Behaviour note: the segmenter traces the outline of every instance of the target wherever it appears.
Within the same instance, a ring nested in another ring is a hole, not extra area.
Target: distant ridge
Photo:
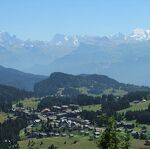
[[[120,92],[123,94],[134,91],[150,91],[150,88],[142,86],[142,87],[139,86],[126,84],[120,83],[119,82],[104,75],[91,74],[91,75],[86,74],[78,75],[67,74],[59,72],[54,72],[56,73],[52,73],[49,78],[46,79],[35,84],[34,89],[35,93],[38,95],[43,96],[50,95],[69,96],[81,94],[81,93],[93,95],[98,95],[103,94],[108,92],[109,93],[117,94]]]
[[[29,91],[33,91],[33,88],[34,84],[46,78],[46,76],[36,75],[28,73],[26,73],[16,70],[17,69],[6,68],[2,66],[0,66],[0,84],[5,85],[12,86],[17,88],[22,89]]]

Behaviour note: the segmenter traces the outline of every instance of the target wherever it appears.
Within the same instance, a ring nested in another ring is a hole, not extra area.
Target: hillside
[[[99,95],[103,93],[107,94],[107,92],[109,93],[113,93],[122,92],[122,94],[133,91],[150,90],[148,87],[142,87],[120,83],[117,81],[106,76],[102,75],[93,74],[89,75],[73,75],[57,72],[53,73],[52,73],[49,78],[44,80],[40,82],[35,84],[34,89],[34,90],[36,94],[41,96],[50,95],[69,95],[67,96],[73,95],[77,95],[81,93],[93,95]]]
[[[33,89],[34,84],[37,82],[42,81],[40,80],[47,78],[44,76],[36,75],[28,73],[26,73],[16,70],[17,69],[6,68],[2,66],[0,66],[0,84],[11,86],[21,89],[26,89],[24,90],[32,91]]]
[[[134,84],[143,85],[149,86],[150,84],[148,77],[150,73],[150,72],[147,68],[149,67],[150,53],[149,49],[150,49],[150,41],[130,43],[125,43],[115,44],[110,41],[107,42],[109,43],[102,43],[102,41],[99,41],[99,44],[87,43],[80,43],[79,47],[77,49],[61,58],[57,59],[52,63],[49,66],[49,72],[62,72],[74,74],[87,73],[93,74],[94,73],[100,74],[104,74],[111,77],[116,79],[122,82]]]
[[[31,97],[33,93],[32,92],[28,92],[23,90],[17,89],[18,88],[2,85],[0,85],[0,111],[3,112],[7,112],[11,110],[12,108],[12,104],[15,100],[16,101],[29,97]]]
[[[23,90],[17,89],[18,88],[2,85],[0,85],[0,102],[13,101],[20,99],[22,99],[26,97],[30,97],[33,93],[32,92],[28,92]]]

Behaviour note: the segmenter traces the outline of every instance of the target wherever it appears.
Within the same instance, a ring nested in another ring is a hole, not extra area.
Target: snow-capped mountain
[[[28,40],[25,41],[21,40],[14,35],[10,35],[9,33],[5,32],[0,32],[0,65],[3,65],[7,67],[14,68],[27,72],[30,72],[38,74],[49,74],[55,71],[61,71],[69,73],[79,74],[86,73],[94,73],[105,74],[118,80],[133,83],[150,85],[150,82],[144,80],[150,75],[150,73],[148,70],[148,66],[150,62],[150,29],[135,29],[132,33],[126,34],[119,33],[111,36],[91,36],[87,35],[83,36],[76,35],[70,36],[71,35],[56,34],[52,39],[48,41]]]
[[[13,45],[17,45],[21,43],[21,40],[16,37],[15,35],[11,35],[7,32],[0,32],[0,45],[3,46],[10,46],[8,45],[12,46]]]
[[[17,68],[18,69],[29,72],[40,73],[40,72],[38,67],[42,67],[43,65],[47,65],[49,64],[56,59],[60,58],[74,50],[79,44],[79,42],[77,36],[70,36],[58,34],[55,35],[52,40],[48,41],[28,40],[25,41],[21,40],[14,35],[12,35],[7,32],[0,32],[0,64],[9,67]]]
[[[40,41],[36,40],[36,41],[29,40],[23,41],[16,37],[16,35],[12,35],[7,32],[0,32],[0,46],[1,46],[7,47],[12,46],[9,48],[14,47],[22,48],[20,47],[29,48],[47,48],[56,46],[57,47],[63,47],[74,48],[78,47],[80,43],[86,43],[95,45],[95,44],[99,45],[98,44],[118,43],[117,44],[129,42],[138,41],[145,41],[150,40],[150,29],[134,29],[132,33],[128,34],[117,33],[117,34],[110,36],[91,36],[87,35],[83,36],[73,35],[73,36],[61,34],[56,34],[51,40],[47,41]]]
[[[150,40],[150,29],[140,29],[142,28],[138,29],[133,30],[133,31],[129,37],[134,40],[140,41],[149,40]]]
[[[71,36],[60,34],[56,34],[52,39],[50,42],[52,44],[58,46],[62,46],[77,47],[79,45],[79,41],[77,36],[75,35]]]

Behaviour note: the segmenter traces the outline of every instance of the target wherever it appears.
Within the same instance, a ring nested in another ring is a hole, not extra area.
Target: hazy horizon
[[[150,74],[148,68],[148,64],[150,61],[150,26],[147,20],[149,20],[149,9],[150,1],[144,1],[128,0],[124,1],[116,0],[94,0],[96,1],[78,0],[73,1],[67,0],[63,1],[55,0],[45,0],[44,2],[41,0],[30,0],[23,1],[15,0],[11,1],[7,0],[0,0],[1,3],[0,8],[0,16],[1,20],[0,27],[0,50],[0,65],[11,68],[14,68],[25,72],[44,75],[48,75],[52,72],[62,72],[74,74],[80,74],[85,73],[90,74],[94,73],[107,75],[120,81],[123,82],[146,85],[150,85],[150,81],[147,80]]]
[[[115,34],[119,32],[126,33],[130,32],[136,28],[148,28],[150,27],[147,21],[149,18],[149,9],[150,1],[145,1],[139,0],[137,4],[137,0],[129,1],[131,0],[121,1],[118,0],[114,1],[112,0],[108,1],[100,0],[102,1],[97,0],[93,1],[82,0],[70,1],[69,0],[63,1],[59,1],[57,0],[53,1],[45,0],[44,2],[40,0],[36,1],[35,0],[29,1],[30,0],[25,1],[13,0],[14,1],[4,0],[0,0],[1,3],[0,8],[0,15],[1,21],[0,26],[0,30],[5,31],[17,35],[18,38],[25,40],[29,39],[34,40],[50,40],[56,33],[72,35],[76,34],[79,35],[91,35],[106,36]]]

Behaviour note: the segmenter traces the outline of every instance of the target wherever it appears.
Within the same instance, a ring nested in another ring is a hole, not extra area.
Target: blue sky
[[[114,34],[118,32],[129,33],[135,28],[150,28],[150,0],[0,0],[0,30],[4,31],[8,31],[10,33],[15,34],[20,38],[25,39],[29,39],[50,40],[54,34],[59,33],[72,35],[73,34],[86,35],[84,34],[93,35],[109,35]]]

